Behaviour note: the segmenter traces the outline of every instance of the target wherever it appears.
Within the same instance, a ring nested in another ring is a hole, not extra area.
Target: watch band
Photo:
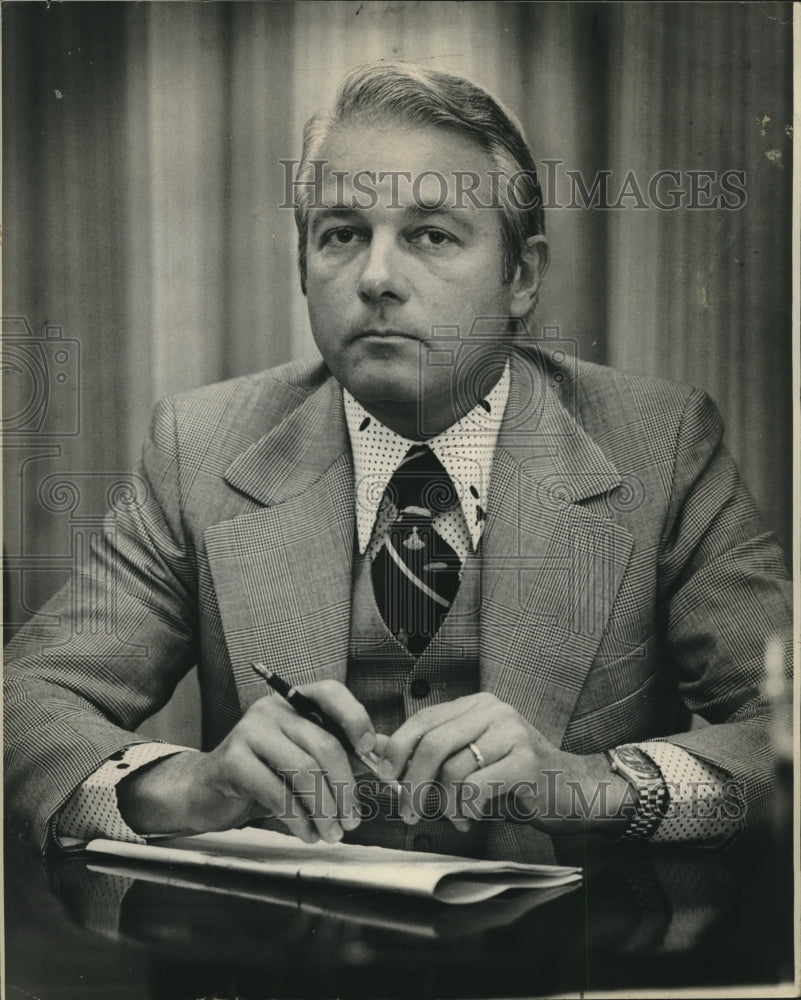
[[[627,840],[642,840],[652,836],[667,812],[670,800],[669,791],[659,766],[644,752],[636,746],[626,745],[605,751],[611,770],[625,778],[633,785],[637,792],[637,799],[634,813],[627,827],[620,836]]]

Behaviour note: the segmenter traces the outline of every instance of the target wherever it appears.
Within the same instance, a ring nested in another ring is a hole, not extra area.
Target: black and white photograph
[[[798,571],[799,207],[794,195],[794,37],[801,8],[791,3],[152,0],[143,2],[6,2],[2,4],[2,290],[4,995],[9,1000],[226,1000],[799,995],[798,603],[791,584]]]

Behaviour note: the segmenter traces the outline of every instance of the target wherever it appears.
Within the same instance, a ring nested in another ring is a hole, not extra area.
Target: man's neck
[[[425,398],[412,405],[400,407],[396,401],[384,401],[378,400],[360,401],[365,410],[387,427],[411,441],[423,441],[432,439],[455,424],[478,405],[494,388],[504,371],[502,367],[493,380],[475,380],[476,384],[456,387],[442,399]]]

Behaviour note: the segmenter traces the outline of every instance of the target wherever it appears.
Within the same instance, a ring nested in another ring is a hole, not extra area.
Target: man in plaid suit
[[[58,835],[138,837],[179,830],[204,831],[272,815],[304,840],[359,839],[405,847],[534,859],[543,856],[544,836],[588,828],[631,837],[716,843],[765,810],[771,790],[777,718],[762,693],[766,639],[789,630],[789,587],[781,556],[723,447],[721,420],[704,393],[575,361],[531,341],[526,328],[548,260],[534,162],[517,122],[485,92],[462,79],[413,67],[380,65],[354,71],[344,83],[333,112],[308,124],[296,187],[301,277],[322,362],[298,363],[185,394],[159,404],[144,453],[140,494],[112,515],[107,544],[91,554],[80,591],[100,594],[93,617],[64,590],[14,640],[5,674],[7,812],[16,836],[44,847]],[[386,558],[398,514],[390,499],[392,476],[422,442],[449,476],[459,500],[431,522],[458,562],[457,594],[421,646],[390,621],[374,588],[376,558]],[[364,801],[355,760],[336,739],[293,711],[250,667],[259,660],[316,699],[361,751],[378,753],[381,780],[403,779],[404,793]],[[200,672],[204,751],[148,742],[133,730],[167,702],[179,678],[195,664]],[[709,724],[687,731],[690,712]]]

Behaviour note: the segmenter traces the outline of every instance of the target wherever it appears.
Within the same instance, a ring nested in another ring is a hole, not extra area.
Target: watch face
[[[661,772],[638,748],[631,746],[625,746],[617,748],[615,752],[619,766],[629,769],[638,775],[647,778],[653,778],[659,776]]]

